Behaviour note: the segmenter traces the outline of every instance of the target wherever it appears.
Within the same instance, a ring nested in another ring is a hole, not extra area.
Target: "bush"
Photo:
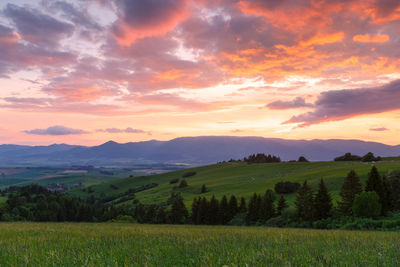
[[[168,183],[173,184],[178,183],[180,179],[178,178],[177,178],[170,180],[170,182]]]
[[[278,182],[274,187],[275,192],[279,194],[288,194],[297,192],[301,185],[300,184],[296,182],[291,182],[287,181],[285,182]]]
[[[197,174],[195,171],[189,171],[191,172],[187,172],[182,175],[182,178],[185,178],[193,176]]]
[[[357,155],[353,155],[350,153],[346,153],[345,155],[334,158],[334,161],[359,161],[363,158]]]
[[[228,223],[231,225],[238,226],[242,226],[246,225],[246,214],[244,213],[239,213]]]
[[[179,186],[179,188],[184,188],[188,186],[187,182],[185,182],[187,181],[183,179],[180,183]]]
[[[356,195],[354,200],[353,207],[353,212],[355,216],[360,217],[371,218],[375,218],[379,216],[381,212],[381,205],[379,201],[379,197],[377,193],[374,191],[371,191],[367,192],[363,192],[360,194]]]

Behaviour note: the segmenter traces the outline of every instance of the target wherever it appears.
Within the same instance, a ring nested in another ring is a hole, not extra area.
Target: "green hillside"
[[[229,195],[233,194],[239,197],[243,196],[249,198],[254,192],[263,193],[267,189],[273,189],[275,184],[280,181],[303,182],[306,178],[312,187],[316,189],[319,179],[323,178],[333,198],[337,199],[343,181],[348,172],[353,169],[358,173],[364,185],[368,173],[373,163],[353,162],[291,162],[256,164],[248,164],[241,162],[225,163],[182,170],[156,175],[126,178],[91,186],[87,188],[70,191],[71,195],[86,198],[91,195],[97,198],[120,197],[130,189],[136,189],[154,183],[159,186],[136,193],[136,198],[147,205],[167,201],[172,192],[180,192],[188,206],[196,196],[204,196],[208,198],[214,195],[220,199],[224,194]],[[382,175],[391,171],[400,170],[400,160],[386,160],[374,163]],[[182,175],[190,171],[197,174],[187,178],[188,188],[177,188],[180,183],[170,184],[171,179],[182,179]],[[207,187],[208,192],[200,194],[201,187],[204,183]],[[291,204],[294,200],[295,194],[285,196]],[[120,203],[129,203],[130,201]]]

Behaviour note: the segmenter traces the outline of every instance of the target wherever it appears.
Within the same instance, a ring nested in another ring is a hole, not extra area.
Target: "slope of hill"
[[[31,165],[84,165],[109,166],[130,166],[140,164],[164,163],[169,164],[183,164],[195,166],[210,164],[230,159],[239,159],[254,153],[265,153],[280,156],[282,160],[296,159],[302,155],[313,161],[327,161],[347,152],[360,155],[372,152],[381,156],[400,156],[400,146],[391,146],[379,143],[354,140],[288,140],[272,138],[252,137],[212,136],[204,136],[202,137],[186,137],[178,138],[168,141],[158,141],[154,140],[141,142],[134,142],[122,144],[111,141],[101,145],[90,147],[65,145],[35,146],[0,145],[0,163],[4,164]]]
[[[304,163],[294,162],[255,164],[248,164],[241,162],[224,163],[176,171],[157,175],[127,178],[92,186],[88,188],[71,191],[70,194],[85,198],[92,195],[98,198],[106,198],[118,200],[122,203],[130,203],[131,200],[125,202],[120,199],[129,189],[138,189],[153,183],[159,184],[158,186],[136,193],[136,198],[142,202],[148,204],[158,203],[167,201],[172,192],[180,192],[188,206],[195,197],[203,196],[210,198],[213,194],[219,199],[225,194],[248,198],[254,193],[264,193],[266,189],[273,189],[275,184],[280,181],[289,181],[302,183],[306,178],[312,187],[316,189],[319,180],[323,178],[332,196],[337,199],[343,181],[349,171],[353,169],[358,173],[363,184],[364,184],[373,163],[351,162],[316,162]],[[391,171],[400,171],[400,160],[388,160],[375,163],[381,174],[385,174]],[[172,179],[181,179],[186,172],[196,172],[196,175],[185,178],[188,184],[186,188],[177,188],[179,183],[170,184]],[[201,188],[204,183],[208,189],[207,193],[200,194]],[[287,195],[289,202],[293,202],[295,194]]]

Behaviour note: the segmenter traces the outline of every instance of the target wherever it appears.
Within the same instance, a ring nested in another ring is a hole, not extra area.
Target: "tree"
[[[239,208],[239,211],[237,212],[241,213],[245,213],[247,212],[247,208],[246,199],[243,197],[241,197]]]
[[[307,181],[308,180],[305,180],[298,193],[295,202],[296,210],[296,214],[298,219],[304,221],[312,221],[313,219],[313,190],[308,186]]]
[[[230,214],[228,202],[227,197],[224,195],[221,200],[219,206],[219,221],[221,224],[226,225],[230,220]]]
[[[201,188],[201,192],[199,193],[203,194],[201,193],[206,193],[208,190],[205,184],[203,184]]]
[[[254,193],[252,197],[250,199],[247,211],[246,218],[246,224],[250,225],[256,223],[258,219],[259,211],[257,201],[258,203],[258,197],[256,193]]]
[[[356,195],[362,192],[362,189],[360,181],[358,176],[354,170],[351,170],[345,179],[340,192],[341,200],[338,204],[338,210],[342,215],[346,215],[349,216],[353,214],[353,210],[352,210],[354,199]]]
[[[353,212],[355,216],[360,217],[375,218],[379,216],[381,212],[381,205],[380,203],[378,194],[374,191],[370,191],[368,192],[363,192],[360,194],[356,195],[353,206]]]
[[[203,197],[199,202],[198,214],[197,216],[198,224],[207,224],[208,220],[208,215],[209,203],[205,197]]]
[[[381,157],[377,156],[379,157],[375,157],[373,153],[372,152],[368,152],[368,153],[364,155],[361,159],[362,162],[368,162],[377,161],[381,160]]]
[[[322,178],[319,184],[319,188],[314,200],[315,219],[317,220],[324,219],[329,217],[329,214],[332,208],[332,201],[324,182]]]
[[[173,224],[181,224],[185,223],[187,218],[188,218],[188,212],[183,202],[183,199],[180,194],[174,194],[173,196],[173,200],[171,209],[170,214],[170,222]]]
[[[273,191],[268,189],[265,193],[262,199],[261,207],[261,211],[259,216],[261,221],[264,223],[269,219],[273,217],[274,217],[275,213],[274,200],[275,202],[275,196],[273,192]]]
[[[288,205],[284,197],[282,196],[284,195],[281,195],[279,201],[278,200],[277,211],[277,215],[281,215],[283,210],[287,208],[288,206]]]
[[[298,158],[298,162],[310,162],[303,156],[301,156]]]
[[[192,203],[191,210],[191,220],[193,224],[199,224],[199,213],[200,203],[201,199],[199,198],[194,198]]]
[[[381,203],[382,208],[387,201],[385,198],[385,194],[383,185],[382,180],[376,167],[377,166],[373,166],[370,171],[367,178],[365,190],[367,192],[374,191],[378,194],[380,203]],[[382,212],[386,212],[386,210],[382,209]]]
[[[233,195],[232,195],[229,201],[229,221],[231,220],[235,217],[239,210],[238,203],[236,197]]]
[[[215,196],[213,195],[209,203],[208,208],[207,224],[214,225],[215,225],[218,223],[219,207],[219,203]]]

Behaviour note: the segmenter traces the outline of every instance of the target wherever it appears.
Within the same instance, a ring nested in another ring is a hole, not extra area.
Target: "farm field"
[[[146,204],[160,203],[167,201],[172,192],[180,192],[184,198],[185,204],[189,207],[194,197],[203,196],[209,198],[213,195],[220,199],[224,195],[232,195],[249,198],[254,193],[262,194],[268,189],[274,189],[274,185],[280,181],[303,182],[306,178],[310,186],[316,189],[320,179],[323,178],[331,195],[334,200],[338,199],[341,186],[348,172],[353,169],[358,173],[363,186],[373,163],[355,162],[291,162],[256,164],[248,164],[241,162],[232,163],[224,163],[176,171],[155,175],[125,178],[97,185],[91,186],[90,190],[84,189],[78,189],[70,191],[71,195],[83,198],[93,195],[98,198],[121,194],[132,188],[137,188],[154,182],[159,186],[136,193],[136,198]],[[386,174],[391,171],[400,171],[400,160],[392,159],[374,163],[381,174]],[[188,184],[187,188],[178,188],[179,183],[170,184],[171,180],[176,179],[182,180],[182,176],[188,172],[196,172],[196,175],[185,178]],[[289,203],[293,204],[296,194],[290,194],[285,196]],[[207,185],[208,193],[199,194],[203,184]]]
[[[0,266],[225,266],[392,266],[400,266],[400,233],[388,232],[333,231],[255,227],[193,226],[165,225],[146,225],[115,223],[92,224],[88,223],[0,223]]]

